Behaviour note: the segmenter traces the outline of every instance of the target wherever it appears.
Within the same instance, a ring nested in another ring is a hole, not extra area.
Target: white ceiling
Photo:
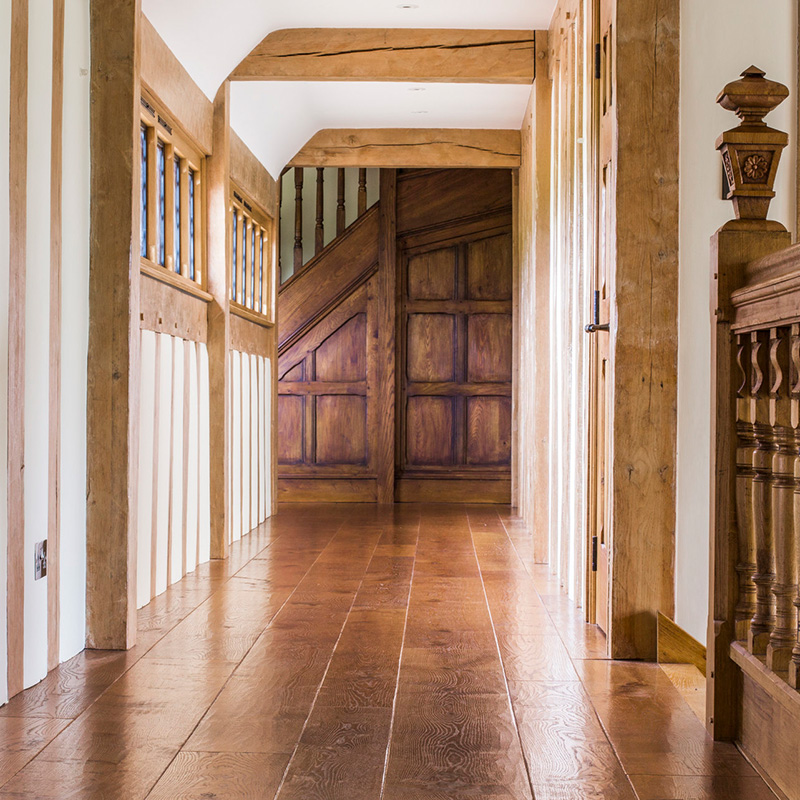
[[[144,13],[205,94],[212,100],[223,81],[262,39],[274,30],[303,27],[391,27],[531,30],[547,28],[557,0],[181,0],[179,0],[141,0]],[[364,127],[519,128],[530,90],[523,86],[448,84],[425,84],[426,92],[409,92],[410,84],[378,83],[233,82],[232,87],[232,126],[273,175],[277,175],[286,163],[315,132],[323,128]],[[412,114],[418,110],[427,110],[427,114]]]
[[[317,131],[328,128],[437,128],[520,129],[530,90],[526,85],[377,83],[370,82],[232,82],[231,87],[231,125],[273,176],[277,176],[286,164]]]

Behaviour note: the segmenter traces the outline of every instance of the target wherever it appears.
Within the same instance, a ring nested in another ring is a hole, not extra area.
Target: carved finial
[[[741,78],[728,84],[718,96],[717,102],[724,108],[735,113],[741,121],[740,125],[722,135],[717,142],[717,149],[721,151],[729,188],[727,197],[733,201],[737,219],[754,220],[766,220],[770,202],[775,195],[773,188],[781,153],[788,142],[787,134],[768,127],[763,118],[789,96],[788,88],[778,82],[766,79],[764,71],[752,65],[742,73]]]

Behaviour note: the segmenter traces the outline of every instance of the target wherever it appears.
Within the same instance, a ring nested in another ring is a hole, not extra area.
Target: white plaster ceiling
[[[317,131],[328,128],[479,128],[520,129],[530,90],[527,85],[445,84],[422,84],[366,82],[233,82],[231,86],[231,125],[273,176],[277,176],[286,164]]]
[[[547,28],[557,0],[337,0],[142,0],[143,11],[164,40],[207,96],[212,100],[223,81],[265,36],[274,30],[303,27],[341,27],[434,28],[531,30]],[[317,130],[328,128],[520,128],[530,89],[523,85],[455,84],[425,84],[421,87],[403,83],[314,82],[232,82],[231,125],[274,177]]]

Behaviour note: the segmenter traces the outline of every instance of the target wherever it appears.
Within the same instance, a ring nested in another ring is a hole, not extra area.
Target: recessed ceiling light
[[[426,88],[422,87],[412,87],[408,89],[408,91],[413,92],[422,92],[426,91]]]
[[[417,110],[410,113],[415,114],[426,114],[429,112],[426,110]]]
[[[419,6],[415,4],[405,3],[403,4],[398,4],[396,7],[399,9],[406,10],[415,9],[419,8]]]

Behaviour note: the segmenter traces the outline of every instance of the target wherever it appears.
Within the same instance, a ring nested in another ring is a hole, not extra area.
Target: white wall
[[[90,52],[88,0],[65,0],[65,15],[62,223],[62,316],[61,335],[62,349],[60,505],[61,532],[60,547],[60,660],[66,660],[82,650],[85,642],[86,522],[86,401],[89,307],[89,217],[90,211],[89,78]]]
[[[9,274],[9,125],[11,3],[0,3],[0,487],[7,487],[7,402],[8,380],[8,308]],[[6,594],[7,572],[7,492],[0,489],[0,704],[7,701],[7,617]]]
[[[24,503],[25,525],[24,564],[24,682],[29,687],[47,674],[47,624],[48,580],[35,581],[33,566],[34,543],[48,538],[48,484],[49,426],[50,242],[49,227],[51,164],[51,135],[53,4],[47,0],[31,0],[29,7],[28,72],[27,244],[25,316],[25,437]]]
[[[753,63],[767,72],[767,77],[789,85],[792,97],[766,119],[771,126],[790,133],[790,144],[783,156],[770,215],[793,230],[795,217],[796,79],[797,0],[683,0],[681,11],[681,234],[679,312],[676,606],[676,622],[702,643],[706,640],[709,575],[710,446],[709,429],[710,399],[710,310],[709,237],[733,215],[731,202],[721,200],[721,164],[714,144],[720,133],[737,125],[737,118],[714,103],[719,91]]]

